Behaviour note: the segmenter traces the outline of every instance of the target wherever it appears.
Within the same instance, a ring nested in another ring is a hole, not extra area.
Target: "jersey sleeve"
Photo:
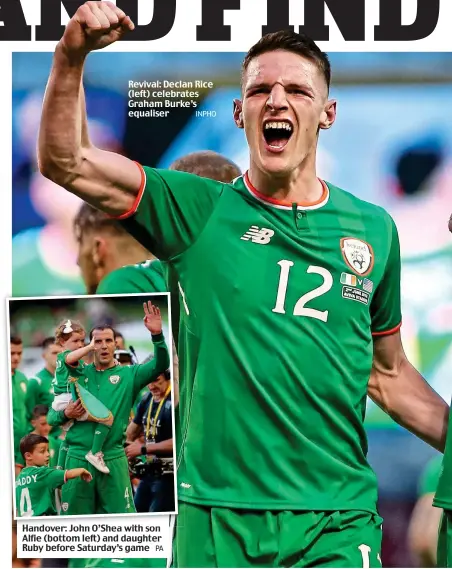
[[[42,467],[38,469],[38,475],[39,481],[45,482],[46,487],[50,487],[51,489],[55,489],[63,485],[65,480],[65,470],[57,469],[49,467]]]
[[[371,327],[373,336],[389,335],[395,332],[400,328],[402,319],[401,312],[401,287],[400,285],[401,273],[400,247],[397,229],[392,218],[388,215],[388,225],[387,229],[390,239],[389,253],[387,259],[384,272],[383,277],[376,290],[370,307],[371,315]]]
[[[139,364],[132,366],[134,370],[134,375],[133,379],[134,383],[134,391],[133,398],[135,398],[139,391],[149,383],[157,378],[162,373],[169,368],[170,363],[170,359],[168,350],[163,333],[157,335],[153,335],[152,339],[154,346],[154,358],[147,363]]]
[[[64,412],[64,410],[60,411],[55,411],[51,406],[50,408],[47,415],[47,421],[49,425],[54,427],[63,425],[63,424],[67,423],[70,419],[67,418]]]
[[[132,209],[117,218],[125,229],[146,248],[160,259],[165,260],[171,259],[189,248],[197,239],[209,220],[224,189],[225,185],[216,181],[183,172],[140,167],[142,172],[142,184],[136,201]]]

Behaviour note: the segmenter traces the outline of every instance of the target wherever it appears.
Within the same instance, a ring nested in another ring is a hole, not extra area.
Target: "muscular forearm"
[[[40,167],[43,174],[62,186],[70,185],[77,173],[83,158],[82,132],[86,133],[83,138],[84,145],[88,143],[86,124],[83,127],[84,113],[81,109],[84,105],[84,100],[82,80],[85,56],[68,58],[61,45],[56,49],[52,68],[43,103],[41,123],[38,146],[38,155]]]
[[[141,184],[141,173],[138,167],[129,159],[121,155],[96,148],[89,140],[83,80],[84,56],[75,54],[68,55],[60,43],[55,52],[54,61],[44,99],[38,145],[38,160],[41,173],[53,181],[92,205],[112,215],[117,215],[129,210],[133,204]]]
[[[405,358],[401,363],[396,375],[386,375],[373,369],[369,386],[369,396],[398,423],[435,448],[443,452],[446,438],[449,413],[449,406],[430,386],[410,363]]]
[[[167,454],[173,452],[173,439],[169,439],[156,443],[146,443],[147,454],[157,455],[162,454]]]

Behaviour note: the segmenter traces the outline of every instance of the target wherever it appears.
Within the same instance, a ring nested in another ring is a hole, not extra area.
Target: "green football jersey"
[[[153,336],[154,350],[154,359],[146,363],[128,366],[115,366],[106,370],[97,370],[94,364],[84,365],[84,378],[80,383],[110,410],[114,418],[114,422],[104,443],[103,450],[105,461],[124,455],[125,432],[130,420],[130,413],[138,393],[144,386],[169,367],[169,355],[163,335]],[[83,459],[91,448],[97,423],[88,421],[75,422],[67,433],[66,442],[69,448],[68,456]],[[61,425],[67,420],[64,416],[64,411],[58,412],[51,409],[48,415],[48,420],[50,425]]]
[[[16,478],[16,504],[17,516],[22,517],[56,515],[55,490],[64,484],[65,475],[65,471],[45,466],[39,467],[33,466],[29,466],[24,468]]]
[[[44,367],[43,369],[37,372],[35,376],[30,378],[28,387],[32,392],[34,396],[35,405],[45,405],[50,408],[54,397],[53,384],[54,375]]]
[[[185,173],[144,167],[144,183],[135,209],[119,217],[125,229],[162,260],[168,262],[178,276],[181,296],[179,348],[181,385],[177,442],[179,499],[197,504],[237,508],[305,510],[376,510],[377,480],[366,459],[367,441],[363,424],[373,353],[372,335],[393,334],[400,326],[400,256],[397,230],[391,217],[381,208],[361,200],[331,184],[323,183],[323,196],[317,203],[308,205],[286,203],[268,198],[252,187],[246,174],[228,185]]]
[[[24,464],[24,460],[20,452],[20,441],[32,428],[28,420],[31,404],[29,404],[30,400],[28,393],[28,380],[24,374],[17,369],[12,375],[12,411],[13,427],[14,449],[15,462],[18,464]]]
[[[166,292],[167,288],[161,264],[158,260],[148,260],[139,264],[125,266],[113,271],[103,278],[98,287],[96,293],[99,294],[120,294],[137,293],[141,292],[145,293]]]
[[[72,366],[66,363],[65,358],[72,351],[66,350],[57,355],[55,376],[52,382],[54,393],[56,395],[69,392],[70,390],[70,378],[74,378],[78,380],[84,377],[84,373],[86,366],[82,360],[79,360],[76,366]]]

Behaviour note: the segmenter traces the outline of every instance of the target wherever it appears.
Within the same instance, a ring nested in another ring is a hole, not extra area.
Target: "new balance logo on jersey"
[[[258,226],[253,225],[249,229],[241,238],[241,240],[246,240],[246,241],[250,240],[254,243],[263,244],[268,244],[274,235],[274,231],[270,229],[265,228],[261,228],[261,230]]]

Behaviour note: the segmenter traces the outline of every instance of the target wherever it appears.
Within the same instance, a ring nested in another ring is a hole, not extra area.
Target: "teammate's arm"
[[[409,547],[413,554],[417,557],[420,567],[437,567],[437,555],[438,533],[443,510],[433,506],[433,501],[434,493],[430,493],[422,496],[418,499],[414,508],[408,529],[408,539]]]
[[[100,2],[87,2],[79,8],[67,26],[64,34],[56,49],[53,64],[44,99],[38,145],[38,157],[40,170],[44,175],[94,206],[113,215],[119,215],[131,209],[140,188],[142,175],[138,167],[130,160],[120,155],[98,149],[91,144],[88,134],[83,86],[83,71],[86,58],[90,51],[100,49],[122,38],[134,25],[128,16],[111,2],[106,1]]]
[[[438,450],[444,452],[449,413],[449,406],[432,388],[416,369],[411,365],[406,356],[403,349],[399,331],[392,334],[374,337],[374,347],[373,364],[368,387],[368,393],[372,400],[394,419],[398,423]]]

